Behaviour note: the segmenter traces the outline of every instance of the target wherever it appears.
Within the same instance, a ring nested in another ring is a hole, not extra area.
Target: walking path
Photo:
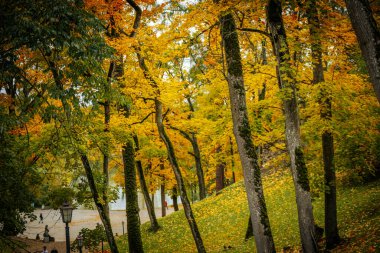
[[[21,237],[26,237],[30,239],[35,239],[38,233],[42,241],[45,227],[47,224],[48,226],[50,236],[54,237],[56,242],[65,241],[65,225],[62,221],[59,210],[43,210],[37,209],[34,213],[38,218],[38,219],[32,222],[28,222],[26,225],[26,230]],[[84,228],[94,229],[97,223],[101,223],[97,210],[73,210],[73,215],[71,223],[69,223],[70,231],[70,240],[73,241],[78,235],[81,229]],[[122,223],[124,220],[124,230],[126,234],[126,214],[124,210],[120,211],[110,211],[111,226],[114,234],[123,235],[123,228]],[[140,219],[142,224],[150,220],[146,210],[140,210]],[[155,209],[157,217],[161,217],[161,208]],[[41,212],[43,216],[43,223],[39,222],[39,216]],[[175,210],[171,207],[165,213],[170,214]]]

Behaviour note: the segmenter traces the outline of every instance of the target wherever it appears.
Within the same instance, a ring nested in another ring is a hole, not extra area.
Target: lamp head
[[[70,223],[72,218],[72,212],[74,208],[68,203],[66,201],[60,208],[60,209],[62,220],[65,223]]]

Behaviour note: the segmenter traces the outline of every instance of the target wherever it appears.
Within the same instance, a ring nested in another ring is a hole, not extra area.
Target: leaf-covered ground
[[[207,252],[254,252],[254,241],[251,237],[247,242],[244,238],[248,222],[248,213],[245,189],[241,181],[223,190],[221,194],[210,197],[193,205],[193,209]],[[361,186],[348,188],[338,187],[338,214],[340,234],[344,239],[344,243],[332,252],[380,252],[380,180]],[[296,252],[300,246],[293,183],[289,174],[265,176],[264,187],[269,215],[277,251],[281,252],[283,248],[288,246]],[[148,232],[149,222],[142,225],[142,233],[145,252],[196,252],[196,248],[188,225],[182,210],[158,220],[162,228],[156,233]],[[323,198],[314,200],[314,213],[317,224],[323,227]],[[127,239],[126,235],[119,238],[118,244],[122,252],[128,250]]]

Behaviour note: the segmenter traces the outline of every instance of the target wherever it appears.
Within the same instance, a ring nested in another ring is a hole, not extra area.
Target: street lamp
[[[77,238],[78,245],[79,249],[79,253],[82,253],[83,239],[83,238],[80,233]]]
[[[73,208],[71,205],[66,202],[60,207],[60,210],[63,222],[66,224],[65,230],[66,228],[66,252],[69,253],[70,253],[70,243],[69,228],[68,223],[70,223],[72,218],[72,214]]]

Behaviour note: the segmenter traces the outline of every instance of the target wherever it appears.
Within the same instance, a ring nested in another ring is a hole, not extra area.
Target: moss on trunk
[[[134,153],[134,148],[131,140],[128,140],[126,144],[124,145],[122,150],[124,167],[125,188],[126,200],[127,226],[129,249],[129,253],[140,253],[144,252],[141,238],[140,227],[139,211],[137,194],[136,175]]]

